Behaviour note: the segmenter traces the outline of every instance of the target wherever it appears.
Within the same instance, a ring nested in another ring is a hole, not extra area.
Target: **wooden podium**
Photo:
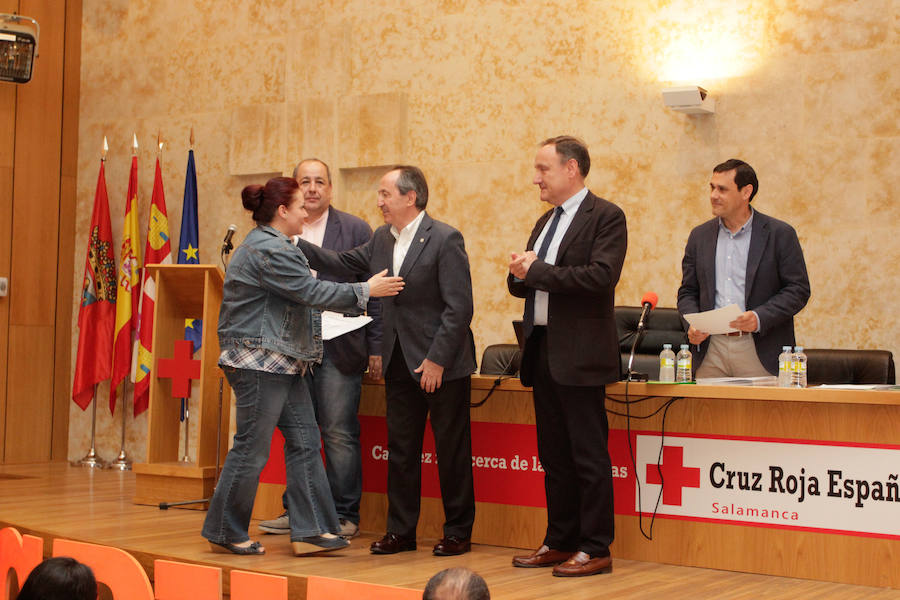
[[[217,363],[219,352],[216,331],[224,281],[222,269],[213,265],[148,265],[148,269],[157,284],[152,338],[153,366],[150,376],[146,463],[135,463],[133,469],[136,475],[135,504],[154,504],[211,497],[216,478],[216,451],[223,464],[228,445],[231,389]],[[190,401],[190,416],[198,422],[197,463],[187,463],[179,460],[180,421],[180,401],[172,396],[172,379],[159,377],[159,360],[172,356],[175,341],[184,339],[185,321],[189,318],[201,318],[203,322],[201,342],[199,392]],[[206,503],[190,505],[199,509],[206,508]],[[220,412],[220,385],[222,403]],[[217,420],[219,442],[217,447]]]

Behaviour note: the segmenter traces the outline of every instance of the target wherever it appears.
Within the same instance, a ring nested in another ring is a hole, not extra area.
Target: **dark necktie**
[[[548,230],[547,231],[540,248],[537,253],[537,259],[544,260],[558,226],[563,210],[561,206],[555,207],[553,219]]]
[[[562,207],[558,206],[554,211],[553,219],[545,235],[537,254],[538,260],[544,260],[557,228],[563,211]],[[530,335],[533,327],[534,319],[534,290],[530,290],[528,297],[526,299],[526,303],[524,316],[525,334],[526,340]]]

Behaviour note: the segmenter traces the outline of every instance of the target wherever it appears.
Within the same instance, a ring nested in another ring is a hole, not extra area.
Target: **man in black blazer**
[[[473,336],[469,328],[473,312],[471,276],[462,234],[451,226],[435,220],[425,213],[429,189],[422,170],[412,166],[397,166],[380,179],[378,202],[386,224],[378,228],[369,242],[352,250],[336,253],[321,249],[302,241],[298,243],[313,268],[334,273],[376,273],[385,270],[403,277],[405,288],[399,295],[382,302],[382,361],[386,384],[388,443],[388,511],[386,536],[370,545],[374,554],[389,554],[416,549],[415,537],[420,508],[421,484],[421,452],[426,420],[429,414],[435,437],[441,492],[445,517],[444,536],[432,549],[435,555],[454,555],[469,551],[475,507],[471,462],[470,379],[475,367]]]
[[[340,534],[349,539],[359,534],[359,512],[362,489],[362,470],[358,413],[363,373],[367,371],[376,378],[381,377],[381,325],[379,300],[372,298],[367,305],[367,314],[374,319],[365,327],[324,342],[322,363],[308,373],[309,388],[322,438],[325,456],[326,472],[340,525]],[[318,158],[300,160],[292,176],[298,181],[307,213],[301,237],[318,246],[337,251],[349,250],[367,242],[372,236],[372,230],[365,221],[331,206],[333,190],[329,166]],[[268,533],[290,533],[288,512],[276,518],[260,522],[259,529]],[[342,278],[321,272],[318,277],[323,280],[342,282],[366,281],[367,273]]]
[[[717,377],[765,376],[778,373],[778,359],[782,346],[795,345],[793,316],[805,306],[810,296],[810,285],[802,250],[795,230],[788,224],[754,210],[749,206],[758,189],[758,178],[751,166],[738,159],[731,159],[714,167],[710,185],[710,199],[714,218],[693,229],[688,239],[682,264],[683,278],[678,293],[677,307],[681,315],[721,308],[735,302],[743,312],[729,325],[739,331],[713,336],[690,327],[688,333],[689,342],[698,346],[694,365],[698,378]]]
[[[536,157],[534,182],[540,189],[540,199],[557,208],[542,215],[532,231],[524,254],[513,253],[507,281],[511,294],[526,299],[524,321],[525,343],[521,367],[522,384],[533,387],[539,458],[544,469],[548,517],[547,531],[541,546],[529,555],[513,557],[514,567],[553,567],[554,576],[585,576],[611,571],[610,545],[614,537],[613,485],[611,463],[607,445],[608,423],[605,407],[605,385],[620,379],[620,359],[614,315],[614,292],[626,254],[627,234],[625,215],[617,206],[592,194],[583,184],[591,163],[585,143],[567,135],[544,140]]]

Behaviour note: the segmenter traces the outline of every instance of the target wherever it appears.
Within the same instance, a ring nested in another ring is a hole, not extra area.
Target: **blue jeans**
[[[236,430],[233,447],[228,454],[202,529],[203,537],[216,543],[240,543],[249,540],[248,529],[260,474],[268,459],[272,435],[276,424],[284,436],[288,503],[292,542],[301,538],[339,531],[339,525],[319,452],[321,443],[311,399],[304,376],[275,374],[252,370],[223,367],[227,378],[236,396]]]
[[[321,365],[314,367],[311,375],[307,375],[312,400],[325,451],[326,472],[332,496],[338,516],[358,525],[360,520],[359,510],[362,491],[362,475],[360,441],[360,426],[358,416],[361,391],[362,374],[347,375],[341,372],[326,355]]]

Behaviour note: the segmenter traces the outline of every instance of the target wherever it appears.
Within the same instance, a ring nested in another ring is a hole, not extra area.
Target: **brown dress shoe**
[[[585,552],[579,551],[573,555],[566,561],[554,567],[552,575],[559,577],[573,577],[588,576],[603,573],[608,573],[612,571],[612,563],[611,556],[606,556],[593,558]]]
[[[374,554],[392,554],[404,551],[416,551],[416,542],[415,538],[404,538],[389,532],[381,539],[372,543],[370,547],[370,552]]]
[[[471,542],[470,538],[462,538],[455,536],[446,536],[439,541],[433,548],[433,554],[439,556],[450,556],[462,554],[471,551]]]
[[[542,546],[529,555],[515,556],[512,560],[513,567],[532,568],[554,566],[566,560],[571,556],[571,552],[566,552],[552,549],[545,545]]]

